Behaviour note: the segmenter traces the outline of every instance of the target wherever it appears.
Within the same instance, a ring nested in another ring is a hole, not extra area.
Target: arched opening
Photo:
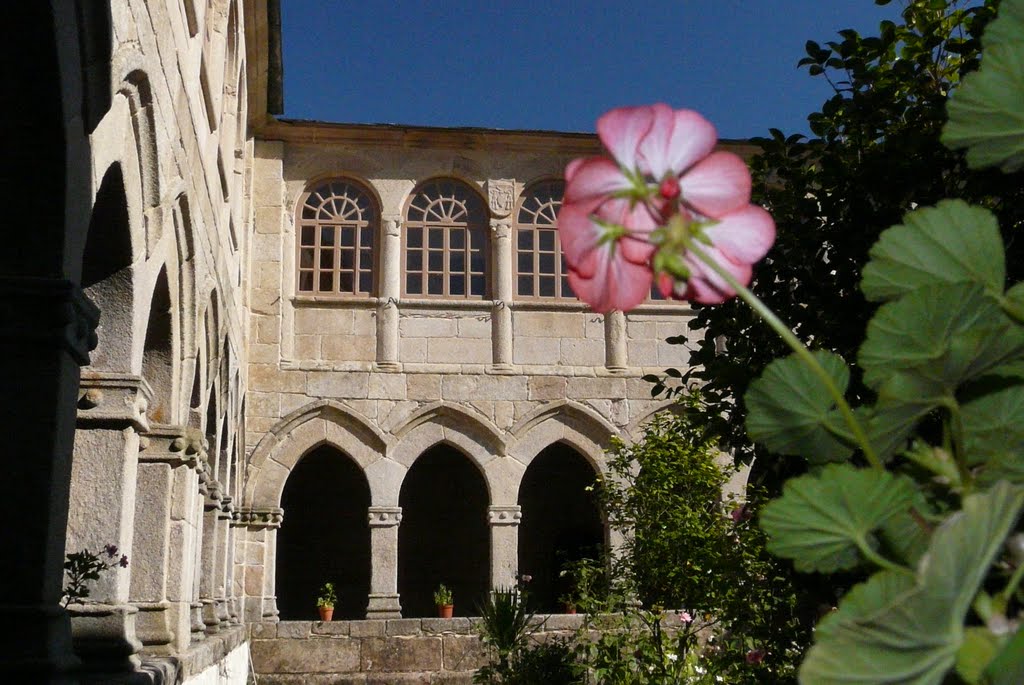
[[[531,608],[541,612],[555,612],[561,609],[560,597],[570,593],[569,581],[559,575],[566,563],[586,558],[599,559],[604,539],[604,527],[594,493],[586,489],[595,483],[596,472],[590,463],[577,451],[564,443],[554,443],[543,450],[532,462],[525,472],[519,491],[519,499],[522,515],[519,531],[519,572],[533,577],[530,584]]]
[[[368,513],[370,495],[367,480],[359,466],[344,453],[329,445],[323,445],[312,450],[301,458],[287,479],[282,496],[283,520],[277,543],[276,592],[281,620],[311,619],[317,616],[316,600],[321,586],[327,582],[333,583],[337,594],[334,617],[338,619],[365,619],[369,590],[371,565]]]
[[[82,286],[88,296],[101,309],[101,318],[97,329],[98,345],[91,355],[91,368],[99,370],[131,373],[133,296],[131,231],[123,175],[119,164],[112,164],[105,174],[98,191],[90,220],[83,258],[82,273]]]
[[[399,530],[399,570],[398,581],[403,617],[436,616],[433,593],[441,583],[453,592],[455,615],[468,616],[476,614],[489,589],[489,532],[487,522],[488,490],[482,474],[466,456],[450,445],[442,444],[429,449],[418,458],[406,475],[400,494],[402,520]]]
[[[166,265],[160,270],[152,296],[143,354],[142,374],[154,393],[147,413],[152,420],[159,423],[168,423],[172,421],[173,387],[173,373],[174,359],[172,337],[173,320]]]

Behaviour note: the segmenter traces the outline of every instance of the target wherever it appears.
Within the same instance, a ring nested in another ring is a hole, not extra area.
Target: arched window
[[[369,191],[355,182],[347,179],[334,179],[314,188],[301,198],[298,222],[298,292],[321,295],[352,296],[368,296],[374,293],[375,247],[379,223],[379,211]]]
[[[455,298],[482,299],[486,297],[488,288],[487,212],[480,196],[465,184],[451,179],[437,179],[425,183],[414,192],[407,211],[404,250],[404,294],[408,296],[449,297]]]
[[[518,203],[515,234],[516,298],[575,298],[568,284],[566,268],[561,253],[557,229],[557,214],[562,202],[565,184],[560,179],[535,183],[524,192]]]

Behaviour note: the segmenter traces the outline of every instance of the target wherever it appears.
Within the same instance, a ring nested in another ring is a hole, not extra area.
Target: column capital
[[[519,505],[493,505],[488,507],[488,523],[492,526],[519,526],[522,517],[521,508]]]
[[[0,280],[0,299],[4,304],[4,312],[0,320],[0,342],[21,344],[25,346],[42,346],[63,348],[81,367],[89,364],[89,353],[97,344],[96,328],[99,321],[100,312],[84,293],[79,285],[67,279],[2,276]]]
[[[266,529],[275,529],[280,527],[283,519],[284,511],[278,507],[266,507],[262,508],[252,507],[242,507],[237,510],[235,514],[236,525],[243,526],[253,530]]]
[[[206,459],[205,438],[200,430],[189,427],[158,424],[151,424],[150,429],[140,437],[139,462],[168,463],[173,469],[182,466],[195,470],[201,468],[201,463]]]
[[[402,518],[402,507],[392,507],[372,506],[368,508],[368,518],[370,527],[392,527],[400,525]]]
[[[385,236],[399,236],[401,232],[402,220],[401,215],[387,214],[389,215],[382,215],[381,221]]]
[[[498,219],[493,217],[490,221],[490,227],[496,238],[500,240],[510,240],[511,236],[511,222],[508,218]]]
[[[142,434],[151,430],[146,413],[154,393],[145,378],[129,374],[84,372],[80,383],[77,418],[77,425],[81,428],[88,428],[97,424],[119,428],[131,427]]]

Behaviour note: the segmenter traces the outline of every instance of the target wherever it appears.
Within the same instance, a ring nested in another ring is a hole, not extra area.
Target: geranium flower
[[[566,188],[558,222],[572,290],[597,311],[631,308],[647,297],[653,271],[659,272],[659,287],[666,296],[718,304],[736,294],[726,281],[693,252],[694,246],[743,285],[750,282],[753,263],[762,258],[775,239],[774,223],[766,211],[750,204],[751,177],[743,160],[731,153],[713,150],[718,138],[714,126],[696,112],[658,105],[614,109],[598,119],[597,134],[613,159],[594,157],[572,161],[566,169]]]

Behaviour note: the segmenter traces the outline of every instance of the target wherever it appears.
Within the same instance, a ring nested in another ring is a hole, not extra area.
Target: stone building
[[[316,588],[330,579],[340,587],[340,617],[423,617],[439,582],[455,589],[457,614],[469,615],[486,592],[529,572],[545,609],[555,605],[560,561],[616,541],[584,489],[604,467],[603,452],[614,435],[628,440],[664,404],[652,400],[642,374],[688,363],[684,349],[663,341],[684,332],[688,308],[654,299],[629,314],[595,315],[573,297],[564,280],[554,225],[566,161],[599,150],[594,136],[540,132],[345,125],[282,120],[279,0],[55,0],[18,5],[23,20],[4,22],[5,84],[20,106],[3,108],[9,143],[3,187],[8,206],[28,208],[29,222],[10,231],[1,269],[0,361],[9,384],[2,418],[9,446],[9,492],[0,509],[8,522],[8,575],[0,591],[0,680],[7,682],[142,682],[243,683],[248,671],[248,624],[313,616]],[[129,567],[103,574],[84,603],[61,607],[64,553],[112,544],[130,557]]]

